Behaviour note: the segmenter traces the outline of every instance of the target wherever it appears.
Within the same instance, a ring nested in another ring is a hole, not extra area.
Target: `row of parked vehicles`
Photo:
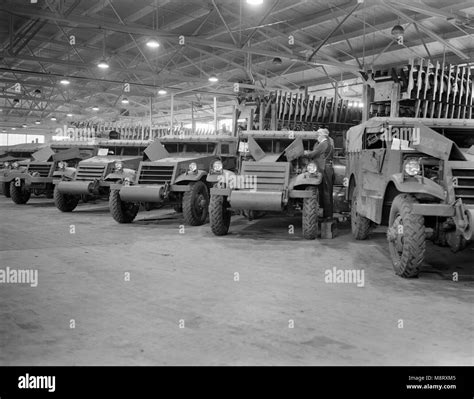
[[[62,212],[73,212],[80,203],[95,199],[108,199],[111,216],[119,223],[132,223],[139,211],[169,206],[182,213],[185,223],[192,226],[202,225],[209,219],[212,232],[219,236],[228,234],[233,213],[240,213],[252,218],[262,214],[301,214],[302,234],[305,239],[315,239],[318,235],[318,221],[321,213],[318,188],[322,180],[322,174],[314,163],[304,157],[303,151],[312,149],[316,141],[316,132],[260,131],[246,131],[237,136],[169,136],[152,141],[102,140],[94,144],[63,142],[43,148],[26,161],[6,164],[0,172],[0,182],[15,203],[25,205],[33,194],[54,197],[55,206]],[[366,239],[374,225],[388,225],[387,238],[394,268],[401,277],[416,277],[425,256],[425,240],[430,239],[455,251],[465,248],[472,240],[474,205],[474,123],[469,121],[386,118],[374,118],[347,131],[345,154],[336,154],[334,161],[335,174],[334,191],[335,212],[350,215],[353,237],[359,240]]]

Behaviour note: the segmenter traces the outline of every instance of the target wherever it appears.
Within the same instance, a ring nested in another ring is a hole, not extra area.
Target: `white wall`
[[[1,146],[27,143],[36,142],[36,138],[40,144],[45,142],[45,136],[43,135],[25,134],[11,133],[0,133],[0,144]]]

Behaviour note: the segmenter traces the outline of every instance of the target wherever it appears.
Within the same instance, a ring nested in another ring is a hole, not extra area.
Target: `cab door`
[[[384,175],[384,165],[387,152],[385,135],[382,129],[378,127],[377,129],[366,128],[363,137],[363,147],[360,160],[361,174],[362,179],[361,184],[362,188],[360,192],[361,200],[363,207],[361,214],[376,222],[379,222],[383,201],[386,183]]]

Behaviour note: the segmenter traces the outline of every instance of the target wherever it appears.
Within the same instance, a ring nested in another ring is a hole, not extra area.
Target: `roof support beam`
[[[357,3],[338,24],[323,40],[318,46],[311,54],[308,58],[308,62],[311,61],[314,56],[324,45],[331,37],[334,33],[336,33],[339,29],[344,23],[359,7],[361,3]]]
[[[223,23],[233,42],[236,46],[239,46],[239,44],[233,33],[227,23],[215,0],[211,0],[215,10]]]
[[[394,6],[390,3],[385,0],[383,2],[384,6],[400,17],[418,26],[418,28],[433,39],[443,44],[462,59],[467,61],[471,58],[462,51],[458,49],[446,40],[423,25]]]

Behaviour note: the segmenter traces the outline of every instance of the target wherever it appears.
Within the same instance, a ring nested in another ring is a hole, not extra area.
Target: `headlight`
[[[189,164],[188,169],[191,172],[195,172],[197,169],[197,164],[194,162],[193,162]]]
[[[221,173],[223,169],[223,165],[221,161],[220,160],[216,160],[213,164],[212,167],[213,171]]]
[[[406,161],[404,168],[405,172],[410,176],[415,176],[419,174],[420,172],[420,164],[418,160],[413,159]]]
[[[13,162],[12,165],[13,169],[14,167],[15,169],[19,167],[19,163],[17,162]]]
[[[58,166],[60,169],[64,169],[68,166],[66,162],[60,161],[58,164]]]
[[[318,169],[316,164],[312,162],[307,165],[307,171],[312,174],[316,173]]]
[[[116,162],[115,166],[115,170],[117,171],[121,171],[123,169],[123,165],[122,162]]]
[[[7,168],[10,166],[10,163],[8,162],[4,162],[3,165],[6,169]]]

